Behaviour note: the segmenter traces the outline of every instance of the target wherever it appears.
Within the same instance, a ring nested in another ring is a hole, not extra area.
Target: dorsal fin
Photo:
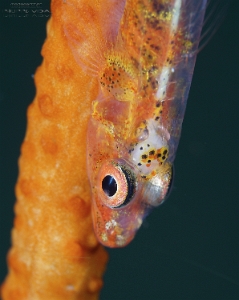
[[[199,52],[204,48],[216,32],[224,20],[227,14],[228,8],[230,4],[230,0],[209,0],[208,2],[203,26],[198,51]]]

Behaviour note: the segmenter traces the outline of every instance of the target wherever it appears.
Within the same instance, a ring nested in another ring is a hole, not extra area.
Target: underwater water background
[[[183,126],[182,134],[175,163],[175,178],[172,192],[168,200],[148,217],[132,243],[123,249],[109,249],[110,258],[104,280],[104,285],[100,299],[104,300],[159,299],[175,299],[234,300],[239,299],[239,197],[238,189],[239,181],[239,124],[238,120],[239,110],[239,33],[238,18],[239,4],[236,0],[231,3],[226,19],[208,44],[198,56]],[[17,162],[20,152],[20,146],[25,135],[27,106],[32,102],[35,92],[32,76],[42,60],[40,50],[46,35],[45,25],[49,17],[45,15],[26,18],[6,16],[6,11],[9,7],[9,1],[1,1],[0,28],[1,32],[0,53],[0,237],[0,283],[7,274],[6,254],[10,246],[10,232],[13,223],[14,187],[18,173]],[[41,1],[45,10],[49,9],[49,1]]]

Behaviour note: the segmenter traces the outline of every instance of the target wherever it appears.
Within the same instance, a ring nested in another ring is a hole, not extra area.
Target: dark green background
[[[110,259],[105,277],[105,283],[101,296],[101,300],[162,299],[205,299],[220,300],[239,299],[239,209],[238,205],[239,165],[239,149],[238,145],[239,133],[238,117],[239,113],[239,16],[239,8],[238,1],[234,1],[223,24],[207,46],[198,56],[184,122],[182,136],[175,164],[175,179],[172,193],[168,201],[150,215],[132,243],[124,249],[110,250]],[[45,29],[46,17],[30,18],[5,18],[1,13],[0,20],[1,31],[0,100],[0,242],[0,282],[7,273],[5,256],[10,244],[10,232],[13,220],[14,186],[17,176],[17,163],[20,145],[23,139],[26,125],[26,108],[34,97],[35,89],[31,76],[41,62],[40,49],[45,37]],[[10,1],[2,1],[1,10],[9,7]],[[44,8],[49,8],[49,2],[45,1]]]

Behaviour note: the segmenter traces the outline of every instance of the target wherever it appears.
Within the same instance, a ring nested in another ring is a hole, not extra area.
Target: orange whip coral
[[[86,135],[87,125],[92,100],[97,94],[97,82],[85,74],[76,63],[68,47],[64,33],[62,17],[65,6],[62,0],[53,0],[51,5],[52,17],[47,25],[47,39],[42,50],[43,62],[35,74],[35,81],[37,90],[35,99],[28,109],[28,121],[27,132],[21,148],[21,156],[19,160],[20,171],[16,189],[17,202],[15,206],[15,214],[14,227],[12,231],[12,247],[8,255],[9,273],[2,287],[2,300],[39,299],[97,299],[99,291],[102,286],[102,277],[107,259],[107,253],[97,241],[93,232],[90,210],[90,190],[86,172]],[[94,5],[94,1],[80,2],[86,15],[94,13],[96,21],[98,12]]]

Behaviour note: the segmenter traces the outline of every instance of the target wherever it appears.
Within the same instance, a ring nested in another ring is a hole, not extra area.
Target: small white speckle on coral
[[[67,291],[74,291],[75,289],[73,285],[67,285],[66,288]]]

